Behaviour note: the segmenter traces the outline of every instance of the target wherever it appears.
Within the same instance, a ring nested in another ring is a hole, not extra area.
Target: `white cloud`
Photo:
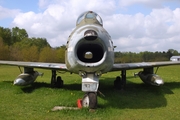
[[[44,8],[47,7],[48,3],[49,5],[49,0],[39,0],[39,3],[38,4],[40,8]]]
[[[0,7],[0,21],[1,19],[12,18],[16,16],[16,14],[17,14],[21,11],[17,9],[8,9],[1,6]]]
[[[133,50],[138,51],[142,50],[147,51],[145,50],[155,51],[159,51],[166,50],[170,48],[172,48],[180,50],[180,48],[176,46],[175,48],[171,42],[176,41],[180,39],[180,37],[178,33],[180,33],[180,28],[179,24],[180,24],[178,21],[180,16],[180,10],[179,8],[174,10],[172,10],[168,8],[164,8],[162,9],[153,9],[151,13],[148,15],[144,15],[140,13],[138,13],[134,15],[130,15],[116,14],[112,16],[110,16],[106,19],[105,26],[110,33],[112,37],[112,38],[116,39],[114,41],[117,47],[118,45],[117,50],[123,51],[127,51],[127,50],[131,51]],[[176,43],[180,45],[180,41]],[[173,37],[176,36],[178,37]]]
[[[173,11],[173,15],[170,22],[170,25],[167,32],[170,34],[174,35],[178,35],[180,32],[180,21],[179,23],[180,17],[180,8],[178,8]]]
[[[18,26],[22,28],[25,28],[30,36],[45,37],[52,46],[59,46],[63,44],[66,44],[66,41],[71,31],[75,26],[77,17],[79,16],[79,14],[85,11],[90,10],[101,11],[101,13],[108,11],[112,11],[114,6],[114,3],[110,1],[108,2],[107,2],[103,0],[99,1],[93,0],[95,1],[88,1],[80,0],[76,1],[72,0],[66,2],[58,1],[40,0],[39,3],[40,7],[45,8],[46,8],[43,12],[39,13],[29,12],[25,13],[21,13],[15,17],[15,18],[13,22],[13,26]],[[105,2],[109,4],[109,6],[106,6],[102,7],[102,2],[105,3]],[[81,7],[80,5],[79,3],[81,3]],[[93,3],[96,2],[96,4]],[[48,4],[51,3],[53,4]]]
[[[125,7],[133,5],[138,4],[151,8],[163,8],[164,7],[163,3],[172,2],[179,2],[179,0],[119,0],[119,6],[124,7]]]
[[[16,16],[13,22],[13,26],[18,26],[22,28],[25,28],[30,36],[41,37],[47,38],[48,42],[53,46],[59,46],[66,43],[67,38],[75,26],[76,19],[81,13],[88,10],[92,10],[97,12],[103,19],[105,29],[109,32],[114,42],[117,47],[116,50],[119,51],[132,51],[136,52],[141,51],[159,51],[166,50],[170,48],[176,49],[180,51],[179,45],[180,45],[179,39],[180,39],[179,32],[180,34],[180,22],[179,24],[180,16],[180,8],[173,10],[169,8],[165,7],[153,8],[149,15],[145,15],[142,13],[137,13],[133,15],[127,14],[121,14],[116,11],[118,8],[120,6],[115,3],[118,1],[93,0],[89,1],[81,0],[68,0],[64,1],[60,0],[40,0],[39,3],[40,8],[44,9],[43,11],[38,13],[32,12],[21,13]],[[142,0],[124,1],[120,0],[119,2],[126,6],[133,4],[139,3],[148,4],[146,5],[156,4],[156,6],[162,6],[162,0],[157,2],[153,2],[150,0]],[[174,41],[176,43],[174,46]]]

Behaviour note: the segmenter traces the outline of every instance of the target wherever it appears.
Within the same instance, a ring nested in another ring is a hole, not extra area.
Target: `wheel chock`
[[[82,99],[79,99],[78,98],[77,103],[78,108],[82,108]]]

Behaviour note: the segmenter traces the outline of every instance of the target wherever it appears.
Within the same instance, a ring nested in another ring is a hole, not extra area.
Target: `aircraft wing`
[[[15,61],[1,61],[0,59],[0,64],[8,65],[24,67],[36,68],[51,69],[55,69],[59,70],[66,71],[67,69],[66,65],[61,63],[50,63],[36,62],[29,62]]]
[[[136,69],[141,68],[156,67],[163,66],[176,65],[180,64],[180,61],[165,61],[163,62],[147,62],[133,63],[126,63],[114,64],[112,70],[113,71],[123,70]]]

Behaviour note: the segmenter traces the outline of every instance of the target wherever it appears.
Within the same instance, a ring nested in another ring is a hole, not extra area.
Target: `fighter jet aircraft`
[[[161,86],[164,82],[160,77],[154,73],[154,67],[180,64],[180,62],[166,61],[168,62],[152,62],[130,63],[126,63],[114,64],[114,49],[113,42],[110,35],[108,33],[103,27],[103,22],[100,16],[96,13],[92,11],[88,11],[81,14],[78,18],[76,22],[76,27],[69,36],[66,47],[65,56],[65,64],[57,63],[52,63],[30,62],[8,61],[0,61],[0,64],[12,65],[15,66],[24,67],[24,72],[17,77],[14,82],[15,85],[28,85],[34,82],[37,77],[42,74],[34,70],[34,68],[38,68],[49,69],[52,71],[51,82],[51,86],[58,86],[60,87],[64,84],[59,75],[56,79],[56,70],[68,71],[74,73],[79,74],[82,79],[82,91],[86,93],[82,99],[82,106],[87,107],[91,109],[97,109],[97,94],[99,83],[99,79],[102,74],[112,71],[121,71],[121,75],[114,80],[116,87],[121,86],[121,87],[125,86],[126,82],[126,70],[142,68],[143,70],[138,73],[138,75],[144,83],[152,85]]]

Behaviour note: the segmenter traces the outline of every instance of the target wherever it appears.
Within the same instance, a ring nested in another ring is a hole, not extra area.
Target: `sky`
[[[76,26],[76,20],[80,14],[86,11],[91,10],[95,12],[100,15],[103,20],[103,27],[107,30],[111,37],[114,43],[114,46],[117,46],[114,51],[129,52],[154,51],[166,51],[169,49],[174,49],[180,52],[180,0],[38,0],[0,0],[0,26],[6,28],[10,28],[17,27],[25,29],[30,37],[35,37],[46,38],[49,43],[52,47],[57,47],[63,45],[65,45],[68,37]]]

